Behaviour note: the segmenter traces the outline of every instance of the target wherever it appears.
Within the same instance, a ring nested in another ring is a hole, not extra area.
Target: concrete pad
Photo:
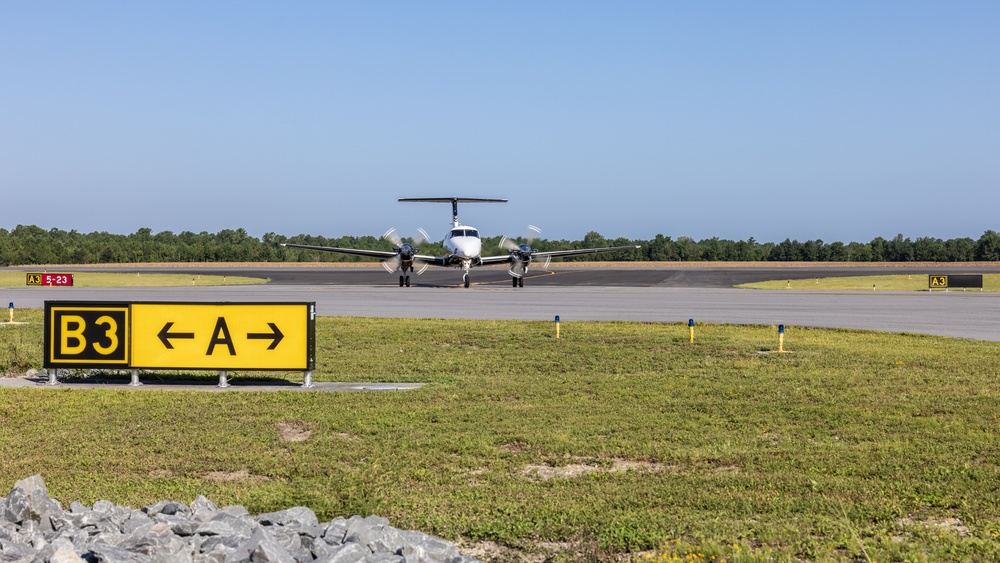
[[[424,383],[345,382],[313,382],[313,388],[304,388],[301,383],[277,380],[269,381],[229,379],[227,387],[219,387],[215,381],[207,380],[202,381],[178,380],[163,381],[159,380],[146,381],[140,380],[142,385],[136,386],[130,385],[130,380],[124,379],[80,378],[63,379],[51,386],[47,377],[32,376],[34,377],[0,377],[0,388],[73,389],[130,390],[141,391],[146,390],[169,391],[237,392],[244,391],[269,392],[269,391],[330,392],[389,391],[402,391],[420,388]]]

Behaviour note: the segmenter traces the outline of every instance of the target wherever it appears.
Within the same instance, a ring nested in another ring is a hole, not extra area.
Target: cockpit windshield
[[[451,238],[460,237],[479,237],[479,233],[476,229],[460,228],[456,228],[451,231],[450,236]]]

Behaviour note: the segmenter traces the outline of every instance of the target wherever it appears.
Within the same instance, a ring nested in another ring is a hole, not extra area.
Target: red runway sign
[[[73,286],[73,274],[38,273],[28,273],[26,276],[26,285],[49,286]]]

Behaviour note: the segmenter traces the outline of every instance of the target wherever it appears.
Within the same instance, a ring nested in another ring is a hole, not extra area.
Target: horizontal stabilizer
[[[471,198],[452,197],[448,198],[399,198],[398,202],[427,202],[450,203],[463,203],[490,202],[503,203],[508,201],[506,199],[488,198]]]
[[[468,198],[453,197],[449,198],[399,198],[398,202],[424,202],[451,203],[453,214],[453,222],[454,226],[459,226],[458,215],[458,203],[483,203],[488,202],[503,203],[508,201],[506,199],[488,198]]]

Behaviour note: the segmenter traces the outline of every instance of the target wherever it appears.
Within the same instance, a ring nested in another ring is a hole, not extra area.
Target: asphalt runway
[[[617,264],[607,267],[562,267],[554,265],[547,270],[531,268],[525,286],[654,287],[704,288],[730,288],[738,284],[774,280],[792,280],[847,276],[884,275],[888,274],[943,275],[966,273],[1000,273],[1000,266],[977,267],[944,265],[931,267],[897,266],[777,266],[773,267],[745,266],[716,266],[710,267],[690,266],[634,267]],[[103,271],[163,273],[185,273],[209,275],[261,277],[271,279],[270,285],[299,285],[398,286],[398,275],[389,274],[376,263],[368,267],[312,266],[308,267],[260,265],[256,266],[206,267],[181,265],[168,267],[131,266],[92,268],[74,268],[73,271]],[[444,288],[461,286],[461,270],[451,268],[430,268],[419,276],[411,276],[412,286]],[[503,266],[474,268],[470,274],[475,285],[510,287],[511,279]]]
[[[770,279],[803,279],[850,275],[907,274],[1000,273],[1000,267],[902,267],[880,268],[852,267],[787,267],[765,268],[729,267],[633,268],[628,267],[588,268],[553,267],[547,270],[531,270],[523,288],[513,288],[504,268],[481,268],[472,270],[473,287],[462,288],[460,269],[433,269],[414,279],[413,287],[398,288],[398,277],[387,273],[377,266],[365,268],[308,267],[129,267],[101,268],[101,271],[155,272],[252,276],[271,278],[267,285],[158,288],[0,288],[0,302],[14,302],[19,308],[42,308],[45,300],[263,302],[316,302],[318,314],[328,316],[551,320],[558,314],[562,321],[607,320],[686,323],[690,318],[700,322],[859,329],[950,336],[1000,342],[1000,294],[973,292],[877,292],[769,291],[732,289],[732,284]]]

